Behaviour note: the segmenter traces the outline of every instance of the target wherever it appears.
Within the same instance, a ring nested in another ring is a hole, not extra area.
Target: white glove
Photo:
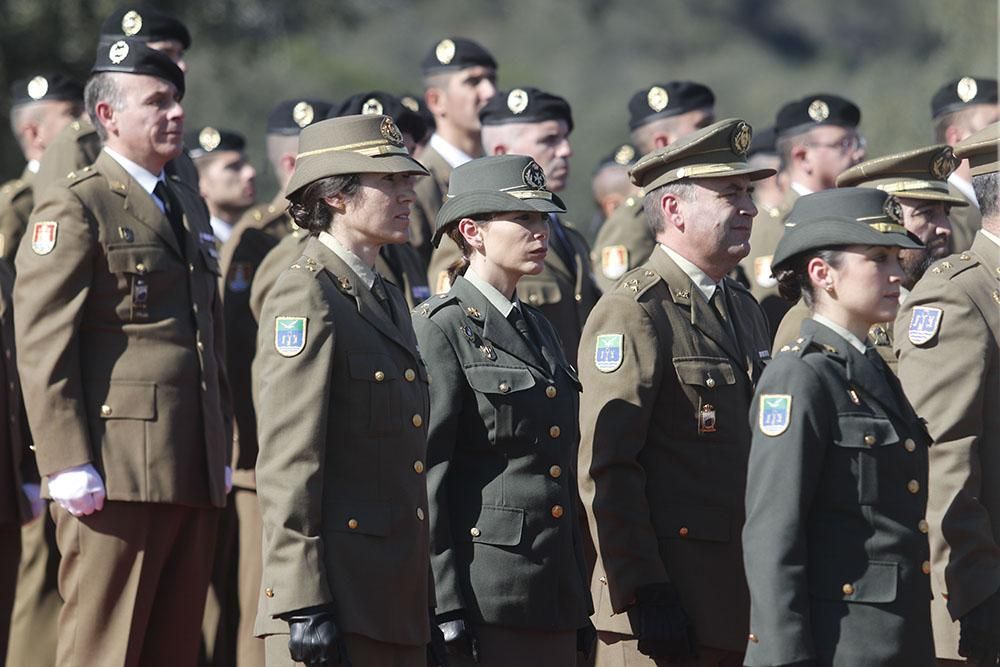
[[[231,466],[226,465],[224,474],[225,484],[225,492],[227,495],[231,492],[233,485],[233,472]]]
[[[93,466],[89,463],[69,468],[49,476],[49,492],[53,500],[75,517],[89,515],[103,508],[106,495],[105,488],[102,480]]]
[[[29,483],[22,484],[22,490],[24,494],[28,499],[30,508],[32,521],[42,514],[45,508],[46,502],[41,496],[41,488],[39,484]]]

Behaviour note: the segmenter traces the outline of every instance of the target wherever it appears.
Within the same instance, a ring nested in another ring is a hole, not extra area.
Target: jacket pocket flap
[[[666,507],[662,519],[656,522],[660,528],[659,538],[709,541],[718,542],[729,542],[731,538],[731,521],[729,511],[723,508],[696,506],[671,505]]]
[[[129,419],[152,420],[156,419],[156,386],[154,382],[132,381],[112,381],[106,389],[106,393],[103,399],[98,399],[98,414],[103,419]],[[93,395],[98,397],[102,394],[98,388]]]
[[[867,415],[841,415],[837,417],[838,432],[834,436],[834,442],[838,447],[866,449],[894,444],[899,442],[899,437],[889,418]]]
[[[553,283],[524,280],[518,286],[518,296],[522,300],[533,306],[538,306],[557,303],[561,300],[562,296],[558,285]]]
[[[358,533],[367,535],[382,536],[388,535],[391,522],[391,508],[387,503],[374,501],[349,500],[338,503],[329,513],[332,519],[332,529],[339,532]]]
[[[125,246],[108,246],[107,251],[108,270],[113,273],[124,273],[143,274],[167,269],[172,262],[179,261],[171,258],[164,247],[156,245],[131,245]]]
[[[814,579],[811,587],[814,594],[821,598],[829,600],[842,600],[848,602],[881,603],[890,603],[896,600],[898,580],[898,563],[892,562],[869,561],[866,570],[858,575],[851,572],[838,577],[836,572],[828,572]]]
[[[350,374],[353,379],[366,380],[373,382],[383,382],[389,380],[394,380],[398,378],[398,373],[396,365],[388,355],[368,353],[354,353],[349,356],[348,361]]]
[[[221,275],[221,270],[219,261],[217,256],[217,252],[214,246],[210,248],[203,244],[200,248],[200,253],[208,271],[216,275]]]
[[[479,365],[465,367],[465,373],[470,386],[475,391],[486,394],[506,394],[532,388],[536,383],[535,378],[527,368],[513,368],[491,365]]]
[[[482,506],[480,515],[464,537],[474,542],[502,546],[516,546],[521,542],[525,511],[519,508],[499,506]]]
[[[698,385],[713,388],[720,385],[731,385],[736,383],[736,375],[732,365],[728,359],[716,357],[681,357],[673,360],[678,377],[682,383],[690,385]]]

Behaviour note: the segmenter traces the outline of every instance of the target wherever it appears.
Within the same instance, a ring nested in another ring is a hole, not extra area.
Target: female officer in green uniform
[[[548,243],[547,214],[564,210],[560,199],[545,189],[545,173],[530,157],[509,155],[479,158],[454,170],[447,199],[437,218],[435,246],[446,232],[463,251],[463,260],[453,268],[451,289],[414,310],[414,327],[431,379],[427,477],[431,527],[431,555],[437,599],[437,618],[452,653],[450,664],[519,665],[574,666],[578,644],[589,650],[591,606],[585,576],[578,517],[575,466],[578,432],[579,383],[550,324],[538,311],[519,302],[515,289],[520,277],[542,271]]]
[[[927,433],[892,374],[875,351],[864,343],[870,325],[893,320],[898,308],[899,286],[904,274],[898,262],[899,248],[921,248],[902,227],[898,202],[877,189],[844,188],[801,198],[796,226],[787,227],[772,261],[784,297],[802,295],[811,312],[793,345],[785,347],[766,368],[759,383],[750,416],[753,432],[747,486],[747,519],[743,533],[744,556],[751,597],[751,625],[746,660],[748,666],[808,665],[929,667],[935,663],[930,622],[929,548],[926,533]]]

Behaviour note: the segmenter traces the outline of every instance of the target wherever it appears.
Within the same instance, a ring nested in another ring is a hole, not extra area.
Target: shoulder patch
[[[230,291],[238,293],[244,292],[249,289],[254,272],[254,265],[249,262],[233,262],[230,267],[227,278],[227,286]]]
[[[275,337],[274,342],[276,351],[283,357],[293,357],[297,355],[305,348],[308,318],[302,317],[294,317],[280,316],[275,319]]]
[[[785,394],[762,394],[760,399],[758,425],[761,432],[765,435],[772,437],[780,435],[786,431],[790,422],[791,412],[792,396]]]
[[[605,373],[610,373],[615,371],[622,365],[623,359],[623,334],[617,333],[613,334],[602,334],[597,336],[595,344],[595,365],[598,370]]]
[[[602,248],[601,253],[601,262],[602,272],[605,277],[612,280],[616,280],[622,276],[629,268],[629,252],[626,246],[622,245],[613,245]]]
[[[933,307],[914,307],[911,314],[910,322],[908,328],[908,338],[911,343],[918,346],[923,345],[934,339],[938,332],[943,315],[943,310]]]
[[[57,238],[58,222],[54,221],[38,221],[33,224],[31,239],[31,249],[38,255],[48,255],[55,247]]]

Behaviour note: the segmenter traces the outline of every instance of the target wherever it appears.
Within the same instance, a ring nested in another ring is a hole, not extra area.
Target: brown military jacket
[[[431,242],[436,224],[436,217],[447,193],[452,167],[434,148],[428,144],[420,154],[419,160],[430,173],[430,178],[419,178],[414,187],[416,198],[411,208],[410,243],[417,249],[422,262],[426,267],[430,262],[434,249]]]
[[[740,263],[747,277],[751,292],[760,304],[766,315],[771,331],[776,332],[782,319],[791,306],[779,294],[776,280],[771,277],[771,259],[784,230],[784,223],[794,203],[799,196],[793,189],[789,188],[780,207],[759,210],[752,227],[750,241],[750,252]],[[797,326],[793,333],[798,336]]]
[[[27,226],[28,219],[34,204],[32,185],[34,174],[26,168],[20,178],[9,182],[0,187],[0,255],[12,265],[17,248]]]
[[[36,443],[39,472],[46,476],[90,461],[104,478],[108,499],[220,507],[226,504],[224,470],[230,459],[230,413],[225,373],[222,313],[217,287],[219,271],[207,209],[197,193],[172,177],[169,184],[182,208],[185,232],[181,248],[170,224],[150,195],[105,152],[93,164],[41,193],[17,258],[18,279],[14,293],[18,360],[30,426]]]
[[[20,383],[16,365],[12,295],[14,276],[13,270],[7,262],[0,261],[0,347],[4,356],[0,366],[0,409],[3,427],[0,433],[0,524],[19,524],[31,520],[31,511],[21,486],[26,480],[22,472],[26,466],[34,464],[29,451],[29,438],[22,400]]]
[[[591,583],[595,607],[594,624],[600,630],[633,634],[626,612],[635,602],[637,587],[671,580],[678,590],[682,605],[691,618],[700,645],[743,652],[748,631],[749,596],[743,569],[741,534],[744,518],[744,495],[751,434],[747,417],[755,385],[768,358],[769,335],[763,313],[749,292],[730,279],[725,280],[730,297],[730,318],[739,340],[734,340],[702,293],[664,251],[656,250],[644,265],[624,275],[617,288],[600,299],[585,327],[579,355],[580,378],[584,388],[581,404],[580,494],[587,511],[599,558]]]
[[[338,629],[380,641],[413,646],[429,641],[428,609],[432,606],[424,467],[429,407],[428,381],[402,294],[388,286],[395,324],[358,276],[318,239],[311,238],[293,268],[283,272],[269,294],[262,312],[260,346],[254,361],[255,395],[259,397],[257,484],[263,522],[263,574],[256,628],[258,636],[288,632],[287,623],[276,616],[313,605],[332,605]]]
[[[789,351],[797,345],[802,345],[800,331],[802,322],[810,318],[811,312],[801,299],[784,315],[777,330],[772,348],[772,355],[776,355],[780,351]],[[867,342],[871,344],[886,363],[890,370],[895,373],[897,369],[897,360],[893,347],[893,324],[889,322],[872,325],[869,330]]]
[[[618,279],[628,271],[644,263],[649,257],[657,245],[644,213],[642,196],[627,198],[624,204],[616,209],[603,224],[595,240],[592,256],[594,278],[602,291],[611,291],[618,283]]]
[[[927,518],[931,545],[933,602],[932,611],[937,657],[957,660],[958,628],[954,622],[1000,589],[1000,383],[1000,248],[980,232],[968,251],[935,263],[911,291],[895,321],[895,343],[899,356],[898,374],[908,398],[924,420],[934,441],[930,451],[930,474]]]
[[[948,216],[952,224],[952,233],[950,239],[951,248],[953,252],[960,253],[969,249],[972,245],[975,235],[981,227],[981,214],[977,204],[968,199],[962,191],[949,182],[948,189],[950,195],[961,197],[969,202],[968,206],[955,206],[950,208]]]

